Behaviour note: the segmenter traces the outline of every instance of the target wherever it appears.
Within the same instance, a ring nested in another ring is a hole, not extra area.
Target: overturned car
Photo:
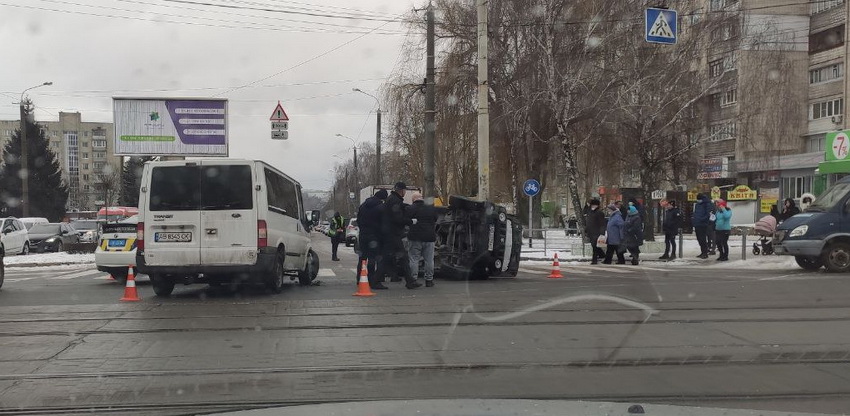
[[[475,200],[458,196],[450,196],[449,206],[440,208],[437,223],[437,239],[435,247],[435,271],[438,277],[448,279],[484,279],[494,276],[516,276],[518,271],[522,244],[522,226],[517,217],[507,214],[504,207],[488,202]]]

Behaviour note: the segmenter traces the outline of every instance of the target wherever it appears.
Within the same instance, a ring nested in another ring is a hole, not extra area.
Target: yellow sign
[[[753,200],[757,200],[758,196],[757,191],[753,190],[745,185],[740,185],[727,193],[727,199],[730,201]]]
[[[696,202],[697,200],[697,192],[689,191],[687,194],[687,198],[689,202]]]
[[[718,187],[716,186],[711,189],[711,198],[712,200],[716,200],[721,198],[721,189]]]
[[[760,211],[763,213],[770,213],[773,206],[777,204],[778,203],[778,199],[766,199],[762,198],[761,201],[761,207]]]

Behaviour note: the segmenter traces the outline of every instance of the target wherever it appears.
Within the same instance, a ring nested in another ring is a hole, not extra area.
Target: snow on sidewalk
[[[78,254],[70,254],[66,252],[50,253],[24,255],[8,256],[4,257],[4,264],[8,266],[20,266],[18,267],[29,266],[49,265],[58,264],[93,264],[95,261],[94,253]]]

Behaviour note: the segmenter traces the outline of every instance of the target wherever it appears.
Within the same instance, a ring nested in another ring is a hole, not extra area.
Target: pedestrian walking
[[[708,197],[701,193],[697,195],[697,201],[695,205],[692,217],[692,223],[700,249],[700,255],[697,257],[704,259],[708,258],[708,243],[707,238],[711,208],[710,209],[711,203]]]
[[[669,200],[666,204],[662,225],[662,230],[665,236],[665,249],[664,254],[659,258],[662,260],[676,260],[676,238],[682,225],[682,216],[681,211],[677,206],[677,202],[674,200]]]
[[[796,205],[795,201],[791,198],[784,199],[784,208],[782,212],[779,216],[779,222],[783,222],[788,219],[795,215],[799,214],[802,211]]]
[[[409,252],[411,274],[414,278],[418,277],[420,260],[424,260],[424,269],[425,287],[434,287],[434,251],[436,239],[436,232],[437,210],[435,206],[424,203],[423,196],[417,192],[412,195],[412,205],[408,206],[407,213],[408,217],[417,221],[409,227],[408,240],[410,245]]]
[[[383,205],[388,196],[388,191],[381,189],[376,192],[372,197],[367,198],[358,210],[358,222],[359,232],[358,241],[359,251],[358,269],[364,260],[367,261],[367,266],[369,283],[371,288],[377,290],[383,290],[388,288],[378,278],[377,269],[381,256],[381,233]],[[356,273],[358,279],[360,273]]]
[[[406,190],[406,184],[398,181],[388,196],[383,207],[381,240],[383,244],[382,252],[383,256],[377,272],[379,281],[383,281],[387,273],[397,277],[399,270],[404,278],[408,289],[414,289],[421,286],[414,278],[411,273],[409,256],[403,242],[405,227],[416,224],[418,220],[407,217],[405,211],[404,197]]]
[[[608,208],[610,216],[607,223],[607,230],[606,234],[607,238],[606,242],[607,246],[605,258],[603,262],[605,264],[611,264],[615,253],[616,253],[618,259],[616,264],[625,264],[624,254],[619,249],[621,242],[622,231],[624,224],[624,220],[619,209],[615,204],[610,204]]]
[[[591,264],[597,264],[599,258],[605,258],[605,253],[598,246],[598,238],[605,233],[605,217],[600,208],[600,201],[594,198],[589,201],[589,209],[586,217],[585,230],[584,230],[592,249],[592,255]]]
[[[341,261],[338,257],[338,247],[340,242],[344,241],[345,235],[344,226],[344,220],[339,212],[336,211],[330,222],[328,234],[330,236],[332,245],[332,261]]]
[[[639,262],[640,247],[643,243],[644,232],[643,231],[643,225],[637,207],[633,205],[629,207],[629,212],[622,230],[620,251],[623,252],[627,249],[632,256],[632,264],[638,266]]]
[[[717,209],[715,225],[716,230],[717,248],[719,252],[717,260],[720,261],[729,261],[729,249],[728,242],[731,232],[731,223],[732,211],[727,207],[727,203],[722,199],[717,201]]]

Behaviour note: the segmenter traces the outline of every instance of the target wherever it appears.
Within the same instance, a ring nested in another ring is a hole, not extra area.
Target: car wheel
[[[280,293],[282,292],[284,276],[284,268],[283,264],[284,260],[282,253],[278,252],[277,257],[276,255],[274,266],[271,274],[266,277],[265,282],[267,289],[274,293]]]
[[[56,247],[56,252],[60,252],[64,251],[63,243],[61,242],[59,242]]]
[[[824,253],[822,260],[827,271],[832,272],[845,272],[850,271],[850,244],[839,242],[829,243]]]
[[[302,285],[310,285],[317,276],[319,267],[319,260],[316,254],[311,249],[307,255],[307,260],[303,271],[299,272],[299,283]]]
[[[802,256],[795,256],[795,260],[798,265],[802,268],[806,270],[813,271],[820,269],[823,265],[822,260],[816,257]]]
[[[161,276],[157,275],[151,275],[150,278],[153,289],[157,297],[167,297],[171,295],[173,291],[175,284],[171,281],[166,279]]]
[[[22,247],[21,255],[28,255],[30,252],[30,247],[29,242],[26,242],[24,245],[23,249]]]

